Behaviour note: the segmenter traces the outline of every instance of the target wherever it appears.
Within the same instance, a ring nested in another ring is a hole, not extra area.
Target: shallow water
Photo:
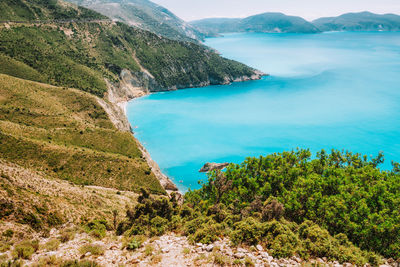
[[[369,155],[375,155],[380,151],[384,152],[386,160],[382,168],[391,169],[391,160],[400,161],[400,33],[341,33],[315,34],[262,34],[258,33],[230,34],[222,38],[212,38],[207,40],[206,44],[218,50],[223,56],[240,61],[272,75],[257,81],[243,82],[225,86],[213,86],[154,94],[131,101],[127,109],[129,119],[134,128],[135,136],[141,141],[164,172],[172,178],[181,190],[199,187],[197,181],[206,177],[197,172],[205,162],[241,162],[246,156],[256,156],[297,148],[310,148],[313,152],[323,149],[345,149]]]

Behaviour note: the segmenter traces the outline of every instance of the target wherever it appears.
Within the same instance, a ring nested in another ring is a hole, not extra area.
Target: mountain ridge
[[[362,12],[350,13],[343,14],[339,16],[333,17],[325,17],[314,20],[313,24],[323,31],[400,31],[400,16],[395,14],[377,14],[366,11]]]
[[[300,17],[294,16],[289,16],[282,13],[272,12],[267,12],[243,18],[230,18],[210,19],[206,19],[190,22],[190,24],[198,28],[210,36],[214,36],[224,32],[272,32],[297,33],[301,32],[310,33],[318,33],[319,31],[314,25]]]
[[[198,42],[204,38],[203,34],[181,19],[164,7],[147,0],[66,0],[68,1],[94,10],[117,21],[123,22],[131,26],[137,27],[174,40]]]
[[[292,16],[288,16],[282,13],[274,13],[268,12],[255,15],[244,18],[209,18],[188,22],[192,25],[200,29],[206,36],[211,37],[217,36],[221,33],[240,32],[274,32],[297,33],[317,33],[327,31],[400,31],[400,16],[396,14],[377,14],[367,11],[362,12],[348,13],[333,17],[324,17],[311,21],[307,21],[300,17]]]

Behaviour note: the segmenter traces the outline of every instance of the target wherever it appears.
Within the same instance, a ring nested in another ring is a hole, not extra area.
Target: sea
[[[197,171],[207,162],[227,162],[240,163],[246,158],[302,148],[310,149],[314,154],[323,148],[328,151],[332,149],[347,150],[372,157],[383,151],[386,161],[381,165],[381,169],[392,170],[391,161],[400,162],[400,33],[392,32],[330,32],[318,34],[252,33],[226,34],[222,37],[206,39],[205,44],[215,49],[224,57],[239,61],[268,74],[260,80],[234,83],[228,85],[212,86],[157,93],[132,100],[127,104],[127,114],[136,138],[143,144],[164,173],[170,177],[182,192],[200,187],[199,182],[207,179],[206,175]]]

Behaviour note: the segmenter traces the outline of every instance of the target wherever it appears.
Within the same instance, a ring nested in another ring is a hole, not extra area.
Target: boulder
[[[241,259],[245,257],[245,254],[241,252],[238,252],[234,254],[234,257],[240,259]]]
[[[207,246],[206,246],[205,250],[206,248],[206,251],[211,252],[213,250],[214,246],[211,244]]]
[[[201,172],[209,172],[213,170],[221,170],[228,166],[230,164],[228,163],[207,163],[198,171]]]

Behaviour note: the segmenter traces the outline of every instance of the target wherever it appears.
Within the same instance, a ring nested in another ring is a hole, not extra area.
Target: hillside
[[[145,161],[142,157],[142,153],[129,132],[122,132],[116,129],[94,96],[76,90],[56,87],[27,81],[4,75],[0,75],[0,90],[1,100],[0,115],[0,153],[1,159],[44,173],[49,177],[57,178],[83,185],[96,185],[124,190],[137,190],[142,187],[150,188],[153,192],[164,193],[163,189]]]
[[[19,19],[27,23],[0,23],[0,56],[9,58],[0,62],[0,69],[5,73],[23,78],[21,68],[40,75],[31,80],[46,82],[53,85],[70,87],[80,89],[102,97],[109,87],[132,89],[140,87],[147,91],[160,91],[203,86],[211,84],[225,84],[233,81],[259,78],[260,74],[254,70],[240,63],[220,57],[217,53],[210,49],[192,42],[174,41],[140,29],[131,27],[121,23],[111,22],[98,13],[60,1],[51,1],[52,5],[45,4],[39,1],[18,0],[11,5],[7,4],[8,15],[2,19],[15,21]],[[35,16],[21,10],[34,10]],[[77,17],[73,16],[77,14],[70,10],[79,11]],[[42,21],[28,22],[32,20],[44,19]],[[11,62],[11,69],[7,64]]]
[[[392,14],[387,14],[383,15],[375,14],[368,12],[363,12],[359,13],[349,13],[336,17],[332,17],[320,18],[312,22],[317,27],[322,31],[400,31],[400,16]]]
[[[18,67],[29,68],[31,73],[39,71],[40,75],[33,80],[46,82],[55,85],[77,88],[94,94],[102,97],[108,89],[106,79],[116,87],[120,87],[123,76],[130,76],[128,83],[131,87],[142,87],[149,91],[160,91],[203,86],[211,84],[222,84],[238,80],[242,80],[259,77],[256,71],[240,63],[220,57],[217,53],[205,47],[189,42],[179,42],[160,37],[154,34],[118,23],[104,21],[96,23],[84,22],[74,22],[57,25],[53,23],[37,26],[31,25],[15,24],[10,27],[4,27],[0,29],[0,56],[8,56],[13,62],[13,68],[18,78]],[[7,74],[14,75],[8,69]],[[9,65],[0,68],[7,69]],[[6,63],[1,60],[0,65]]]
[[[204,35],[196,29],[176,16],[167,9],[148,0],[77,0],[67,0],[69,1],[94,10],[113,19],[154,33],[174,40],[195,41],[203,40]]]
[[[79,19],[81,20],[86,19],[106,19],[106,17],[94,11],[81,7],[63,2],[62,4],[57,0],[14,0],[10,1],[0,1],[0,21],[23,21],[46,20],[56,20]]]
[[[252,16],[242,19],[206,19],[190,22],[190,24],[211,36],[221,33],[234,32],[272,32],[295,33],[316,33],[320,31],[313,25],[300,17],[290,16],[280,13],[265,13]]]

